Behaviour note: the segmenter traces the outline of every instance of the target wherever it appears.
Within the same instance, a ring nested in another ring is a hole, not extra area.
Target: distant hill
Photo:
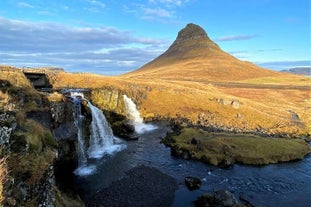
[[[194,80],[198,81],[202,80],[217,81],[235,81],[270,76],[275,76],[281,74],[278,72],[262,68],[249,62],[239,60],[236,58],[225,52],[215,43],[209,38],[207,34],[200,26],[190,23],[178,33],[178,36],[171,46],[161,55],[137,70],[124,75],[128,77],[140,77],[161,78],[179,80]]]
[[[292,68],[287,70],[283,70],[280,72],[283,72],[295,74],[302,75],[311,76],[311,67],[294,67],[296,68]]]

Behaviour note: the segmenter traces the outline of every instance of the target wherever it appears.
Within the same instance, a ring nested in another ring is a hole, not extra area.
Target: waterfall
[[[120,140],[118,138],[114,137],[112,130],[109,125],[102,111],[88,102],[92,114],[91,133],[90,139],[89,143],[88,154],[90,158],[100,158],[105,154],[112,154],[112,153],[120,150],[123,149],[124,145],[120,144]]]
[[[85,166],[87,162],[87,160],[85,152],[85,146],[84,142],[83,129],[82,131],[84,117],[81,113],[81,100],[75,97],[73,97],[73,115],[74,123],[78,131],[77,134],[78,146],[77,144],[78,166]]]
[[[156,129],[157,127],[151,124],[146,124],[143,122],[143,118],[141,118],[140,114],[136,107],[135,103],[128,97],[125,95],[123,95],[125,107],[126,109],[126,117],[130,120],[130,124],[133,124],[135,128],[135,130],[138,134],[142,134],[148,131],[150,131]]]
[[[91,174],[96,170],[96,166],[89,163],[88,160],[94,158],[98,159],[102,157],[107,154],[111,155],[112,154],[125,148],[125,144],[121,144],[121,140],[113,136],[113,133],[102,111],[96,107],[91,104],[91,102],[85,99],[83,93],[75,91],[76,92],[70,92],[70,96],[72,100],[74,108],[73,111],[73,115],[74,123],[77,129],[77,145],[78,167],[74,172],[74,173],[81,176]],[[91,112],[92,117],[92,121],[90,127],[90,133],[89,146],[87,150],[84,142],[85,138],[83,131],[83,121],[85,118],[81,113],[81,103],[83,100],[88,102]]]

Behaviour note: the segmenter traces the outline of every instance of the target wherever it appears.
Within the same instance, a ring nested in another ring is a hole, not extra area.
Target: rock
[[[238,100],[234,100],[231,102],[231,106],[236,109],[239,109],[240,107],[240,102]]]
[[[229,157],[225,157],[220,163],[219,166],[224,169],[229,169],[233,167],[235,162],[233,158]]]
[[[215,202],[214,203],[214,198],[210,195],[207,194],[203,195],[197,198],[194,202],[195,207],[216,207],[218,206],[214,204]]]
[[[234,207],[238,205],[238,202],[234,195],[230,192],[229,191],[219,190],[218,192],[217,190],[214,194],[215,201],[222,206],[227,207]]]
[[[292,120],[295,121],[300,121],[300,119],[298,115],[298,114],[291,110],[287,110],[290,112]]]
[[[9,81],[0,79],[0,85],[3,87],[7,87],[11,86],[11,83]]]
[[[124,123],[122,126],[124,130],[128,133],[134,133],[135,131],[135,126],[131,124],[127,123]]]
[[[125,109],[123,97],[123,92],[117,89],[109,88],[103,88],[99,89],[93,89],[91,92],[91,99],[93,103],[94,104],[102,110],[112,111],[116,113],[124,115],[125,113]]]
[[[198,207],[235,207],[239,206],[239,203],[235,197],[232,193],[228,191],[220,190],[221,191],[216,191],[213,196],[206,194],[197,198],[194,202],[195,206]]]
[[[174,146],[172,146],[171,149],[171,155],[175,157],[179,157],[183,159],[187,160],[191,158],[191,155],[189,151],[185,149],[180,148],[176,145]]]
[[[56,128],[53,130],[53,134],[54,138],[58,141],[64,139],[72,139],[72,140],[76,139],[77,135],[77,129],[74,124],[73,122],[66,122],[62,124],[61,124]]]
[[[139,139],[139,135],[135,133],[135,129],[134,125],[127,123],[124,122],[124,121],[121,121],[113,123],[112,128],[115,136],[126,139],[127,140],[137,140]]]
[[[50,102],[50,110],[51,116],[55,125],[57,126],[59,124],[63,123],[72,119],[72,104],[70,103],[61,102],[53,101],[54,102]]]
[[[188,176],[189,177],[185,177],[185,183],[188,189],[191,190],[195,190],[200,188],[201,186],[201,180],[199,178]]]
[[[26,114],[26,118],[28,119],[32,119],[36,121],[42,125],[46,128],[51,129],[53,125],[52,124],[52,120],[51,113],[46,111],[31,111]]]
[[[191,144],[196,145],[198,144],[198,141],[194,136],[191,140]]]
[[[189,160],[191,157],[191,155],[189,151],[185,149],[182,149],[181,152],[180,156],[182,159]]]
[[[16,122],[16,119],[14,113],[10,112],[3,112],[5,113],[1,113],[0,116],[0,126],[10,126]]]
[[[10,142],[10,138],[12,133],[16,127],[16,121],[15,114],[11,112],[2,112],[4,113],[0,113],[0,146],[4,145],[5,144],[9,144]]]
[[[7,144],[9,143],[10,137],[12,132],[12,128],[11,128],[4,126],[5,127],[0,127],[0,145]]]
[[[199,151],[203,151],[204,150],[204,146],[200,141],[197,145],[197,150]]]
[[[180,153],[180,150],[178,146],[176,145],[172,147],[171,148],[171,155],[175,157],[179,157]]]

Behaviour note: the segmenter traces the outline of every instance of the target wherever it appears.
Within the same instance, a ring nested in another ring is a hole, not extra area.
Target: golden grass
[[[9,66],[4,65],[0,65],[0,79],[9,81],[12,85],[19,87],[25,87],[30,88],[32,87],[30,82],[28,80],[23,73],[21,69]]]
[[[0,206],[2,206],[2,203],[4,199],[3,192],[4,183],[6,182],[7,173],[7,169],[6,158],[1,158],[0,161]]]
[[[193,76],[178,73],[176,69],[171,72],[175,77],[162,76],[161,68],[146,70],[146,71],[140,75],[136,75],[132,73],[116,77],[109,77],[87,74],[81,74],[59,73],[55,85],[58,88],[62,88],[68,85],[75,87],[87,86],[87,88],[108,88],[120,90],[130,94],[135,94],[139,89],[144,93],[146,98],[140,102],[139,108],[142,116],[146,118],[151,118],[155,116],[173,118],[177,116],[187,118],[194,124],[198,123],[198,114],[210,114],[213,118],[208,121],[215,126],[226,126],[240,129],[250,131],[260,128],[267,129],[267,133],[288,133],[294,135],[311,134],[311,119],[309,115],[311,112],[310,104],[311,100],[309,91],[302,88],[294,88],[292,89],[282,88],[290,75],[276,72],[271,72],[272,76],[271,80],[276,80],[275,87],[271,87],[262,83],[253,81],[251,85],[242,81],[237,81],[240,85],[231,84],[225,81],[221,82],[215,79],[212,81],[201,73],[198,81],[198,76]],[[235,109],[228,105],[223,105],[215,101],[217,99],[222,99],[230,101],[237,100],[240,102],[240,109]],[[292,76],[291,83],[294,86],[308,86],[303,76]],[[294,111],[299,117],[300,121],[293,121],[289,111]],[[193,80],[184,80],[185,77],[193,78]],[[282,82],[279,89],[278,82]],[[142,90],[147,87],[151,90]]]

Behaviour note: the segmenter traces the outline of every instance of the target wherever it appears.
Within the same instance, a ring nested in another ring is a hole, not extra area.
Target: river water
[[[274,164],[261,167],[257,167],[241,165],[236,165],[231,169],[223,169],[209,165],[196,161],[189,161],[176,158],[171,156],[169,148],[160,143],[161,138],[163,138],[170,129],[165,123],[153,123],[159,126],[157,129],[141,135],[139,140],[125,142],[127,146],[124,150],[118,152],[113,155],[107,155],[100,159],[91,160],[90,164],[97,167],[93,174],[85,176],[76,176],[76,184],[86,196],[90,195],[109,185],[114,181],[122,178],[127,170],[142,164],[154,167],[167,174],[175,178],[179,184],[178,190],[175,193],[175,199],[172,207],[180,207],[193,206],[192,202],[199,196],[206,193],[211,193],[215,190],[228,190],[234,193],[238,199],[241,196],[256,206],[273,207],[281,206],[284,207],[291,207],[293,206],[306,207],[311,205],[311,156],[306,157],[304,160],[290,163]],[[184,178],[187,176],[194,176],[202,179],[202,186],[199,190],[189,191],[184,184]]]

